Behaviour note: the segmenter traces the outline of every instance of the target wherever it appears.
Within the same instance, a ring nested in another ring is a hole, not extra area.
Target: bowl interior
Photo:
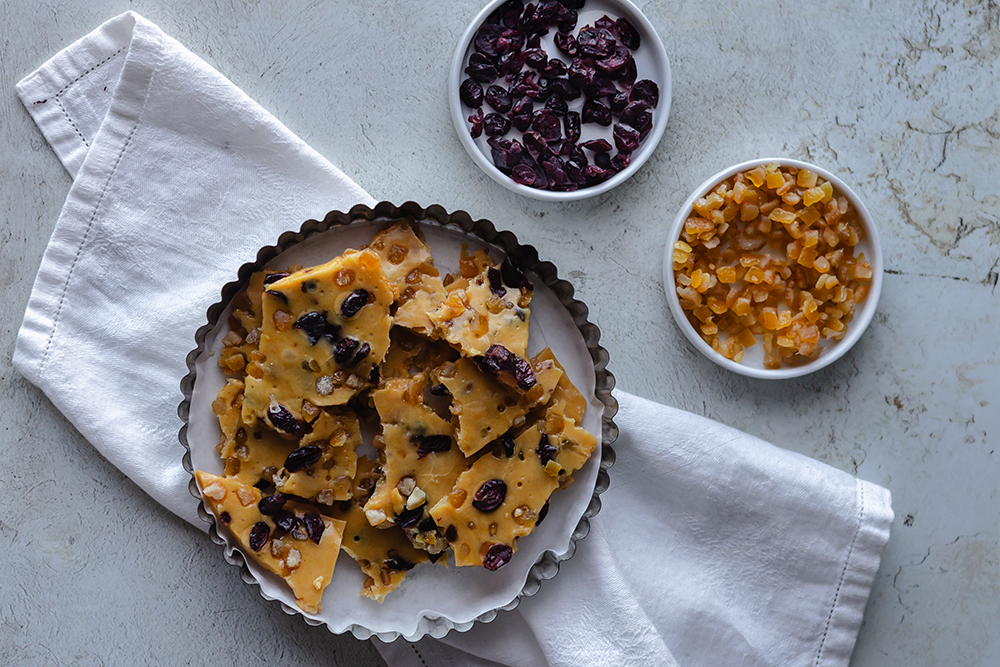
[[[801,161],[782,158],[763,158],[742,163],[721,171],[705,181],[691,194],[681,207],[671,225],[663,258],[664,287],[671,312],[678,326],[692,344],[709,359],[719,365],[740,374],[763,379],[782,379],[802,376],[820,369],[836,361],[860,338],[874,315],[880,295],[883,273],[883,262],[879,235],[870,214],[862,201],[840,178],[820,167]],[[684,223],[689,216],[695,201],[704,196],[720,182],[738,173],[772,162],[814,171],[832,183],[836,192],[846,196],[858,214],[858,220],[865,232],[865,237],[855,248],[855,254],[863,253],[873,272],[869,293],[849,324],[847,334],[840,340],[822,340],[823,352],[816,360],[795,366],[784,366],[778,369],[768,369],[763,366],[763,348],[760,342],[744,350],[744,357],[740,363],[725,358],[704,341],[688,319],[679,302],[672,264],[673,245],[679,239]]]
[[[454,124],[462,144],[476,163],[492,178],[506,188],[530,198],[548,201],[572,201],[590,197],[606,192],[633,175],[651,155],[663,134],[669,116],[671,96],[671,72],[666,52],[656,31],[642,13],[627,0],[592,0],[580,11],[575,35],[580,28],[589,25],[606,14],[613,18],[626,17],[640,33],[640,47],[633,52],[638,74],[637,80],[650,79],[658,84],[660,97],[659,102],[653,113],[653,129],[632,156],[629,166],[602,183],[570,192],[553,192],[517,184],[494,165],[485,133],[475,140],[471,136],[467,119],[475,110],[464,105],[459,98],[459,86],[466,77],[464,71],[470,55],[474,52],[473,39],[480,26],[506,0],[494,0],[479,13],[464,33],[454,56],[449,83],[449,100]],[[605,128],[592,123],[581,125],[581,142],[604,137],[613,146],[612,126]],[[542,39],[542,47],[551,57],[558,57],[569,65],[571,59],[554,47],[554,30]],[[580,111],[585,101],[583,96],[567,104],[571,111]],[[521,140],[522,133],[513,127],[506,137]],[[502,76],[493,83],[506,87],[506,81]],[[484,101],[483,106],[484,115],[493,111]],[[483,84],[484,90],[494,84]],[[537,110],[545,103],[536,103]]]

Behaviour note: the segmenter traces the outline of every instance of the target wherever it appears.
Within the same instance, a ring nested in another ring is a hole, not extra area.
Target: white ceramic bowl
[[[876,310],[881,290],[883,274],[883,258],[878,232],[870,214],[862,201],[839,177],[817,166],[797,160],[781,158],[764,158],[741,163],[726,169],[705,180],[688,198],[681,207],[671,225],[665,250],[663,268],[665,292],[670,309],[677,324],[693,346],[713,362],[727,369],[746,376],[765,379],[784,379],[802,376],[823,368],[840,358],[857,342],[868,326]],[[858,214],[858,220],[864,229],[865,237],[855,248],[855,254],[863,252],[873,272],[869,293],[849,324],[846,335],[839,341],[822,339],[823,353],[816,359],[798,366],[784,366],[778,369],[768,369],[763,367],[763,351],[761,342],[744,350],[744,359],[740,362],[731,361],[717,352],[701,338],[681,307],[677,293],[672,261],[673,245],[679,239],[684,223],[691,213],[694,202],[704,196],[722,181],[738,173],[772,162],[782,165],[811,170],[832,183],[837,193],[846,196]]]
[[[666,52],[656,31],[643,14],[629,0],[591,0],[580,10],[575,35],[582,26],[591,25],[605,13],[613,18],[626,18],[640,34],[640,47],[633,52],[638,74],[637,80],[649,79],[657,83],[659,90],[659,102],[653,113],[653,128],[634,154],[628,167],[601,183],[571,192],[554,192],[517,184],[494,165],[485,133],[477,139],[471,138],[468,116],[475,111],[462,103],[459,94],[460,85],[467,76],[464,72],[470,54],[474,51],[473,39],[480,26],[505,0],[492,0],[472,21],[460,40],[452,62],[449,84],[449,103],[454,124],[460,140],[470,155],[483,171],[506,188],[530,198],[547,201],[570,201],[583,199],[607,192],[633,175],[651,155],[663,134],[669,116],[671,97],[671,72]],[[592,124],[582,124],[580,142],[602,137],[614,144],[611,134],[613,126],[605,128]],[[553,29],[542,41],[542,48],[552,57],[558,57],[566,62],[569,58],[557,50],[553,41],[555,33]],[[569,104],[570,110],[580,111],[584,100],[583,96]],[[520,140],[521,133],[513,127],[506,137]],[[494,83],[505,86],[507,82],[501,77]],[[484,114],[492,111],[484,101]],[[484,90],[494,84],[483,84]]]

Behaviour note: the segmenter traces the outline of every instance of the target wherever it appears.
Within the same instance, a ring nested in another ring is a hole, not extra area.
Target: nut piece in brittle
[[[456,346],[467,356],[483,356],[492,345],[500,345],[522,359],[526,354],[530,313],[529,305],[534,287],[519,267],[508,257],[498,269],[483,250],[473,255],[462,258],[462,277],[453,279],[446,287],[448,296],[429,315],[441,337]],[[478,273],[468,275],[473,269],[480,269]]]
[[[564,372],[550,360],[532,359],[536,383],[527,393],[506,385],[491,374],[484,372],[480,364],[470,358],[462,358],[455,362],[448,362],[434,370],[431,375],[433,382],[444,387],[452,398],[451,409],[456,427],[457,445],[466,456],[471,456],[512,428],[522,426],[529,410],[548,401]]]
[[[195,471],[205,504],[215,515],[219,523],[233,535],[244,552],[263,567],[284,579],[291,588],[299,607],[308,613],[319,613],[324,590],[331,580],[345,528],[344,521],[323,517],[305,505],[281,499],[277,502],[264,503],[261,508],[262,494],[258,489],[231,478],[224,478],[200,471]]]
[[[243,409],[243,420],[251,425],[263,418],[274,429],[298,437],[308,430],[302,423],[307,421],[302,406],[304,400],[315,406],[342,405],[367,386],[374,367],[381,362],[389,345],[389,330],[393,321],[389,313],[393,300],[393,292],[376,253],[365,250],[348,252],[323,265],[301,270],[266,285],[262,297],[263,314],[259,350],[264,359],[260,366],[260,378],[248,372]]]
[[[337,518],[346,522],[342,547],[358,564],[367,577],[360,594],[381,603],[387,594],[399,587],[409,571],[416,565],[430,560],[431,556],[425,551],[414,548],[402,530],[394,525],[388,528],[377,528],[370,525],[362,507],[372,492],[381,473],[375,462],[366,457],[359,457],[357,465],[357,472],[354,482],[353,497],[350,501],[335,504],[330,513]]]
[[[438,416],[434,410],[424,402],[423,393],[429,382],[423,374],[410,378],[387,379],[372,395],[382,422],[382,430],[379,440],[382,474],[371,497],[364,507],[369,523],[374,526],[395,525],[403,529],[414,545],[433,553],[441,553],[447,545],[426,512],[431,506],[450,492],[455,481],[468,465],[465,455],[455,444],[452,424]]]
[[[442,529],[454,552],[456,566],[483,566],[493,571],[507,564],[516,548],[518,538],[532,533],[551,494],[570,480],[570,475],[584,464],[596,445],[596,438],[560,414],[554,413],[533,424],[513,441],[513,446],[499,447],[477,459],[470,469],[459,477],[452,492],[432,508],[430,514]]]

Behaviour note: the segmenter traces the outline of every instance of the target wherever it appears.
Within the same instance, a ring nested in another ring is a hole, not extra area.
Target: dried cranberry
[[[594,157],[594,164],[603,169],[614,171],[610,154],[608,153],[597,153]]]
[[[348,367],[351,368],[355,367],[369,355],[371,351],[371,347],[369,343],[366,342],[361,344]]]
[[[596,58],[604,58],[609,55],[614,44],[614,38],[608,39],[611,35],[608,30],[587,26],[578,32],[576,39],[579,54],[584,56]]]
[[[622,112],[619,118],[619,122],[623,124],[631,127],[641,134],[647,133],[652,127],[652,111],[649,104],[644,101],[636,101],[630,103]]]
[[[458,535],[457,530],[454,525],[449,525],[444,534],[445,538],[448,542],[454,542],[458,539]]]
[[[496,41],[496,47],[499,53],[506,53],[520,51],[524,45],[525,41],[525,35],[521,32],[515,29],[508,29],[503,31]]]
[[[568,77],[570,82],[577,87],[581,89],[585,89],[593,87],[597,73],[595,68],[585,59],[581,58],[577,58],[571,64],[568,71]]]
[[[561,32],[557,32],[554,39],[554,42],[556,46],[560,51],[568,56],[573,57],[577,55],[578,51],[578,46],[577,39],[572,35]]]
[[[484,568],[490,571],[496,571],[508,563],[512,559],[513,551],[511,547],[503,544],[494,544],[489,547],[486,555],[483,560]]]
[[[584,183],[583,170],[587,165],[585,160],[579,160],[575,159],[568,159],[565,164],[565,170],[568,177],[573,183],[578,185]]]
[[[568,102],[579,98],[581,94],[580,90],[572,83],[568,79],[560,78],[556,78],[551,81],[549,88],[552,92],[552,96]]]
[[[510,129],[510,121],[505,117],[497,113],[490,113],[485,116],[484,121],[484,130],[487,136],[502,136],[507,134]]]
[[[553,154],[546,141],[538,132],[532,130],[524,132],[523,137],[525,147],[529,150],[534,159],[547,158]]]
[[[552,81],[551,77],[544,76],[540,76],[537,83],[538,86],[536,91],[529,91],[525,94],[538,101],[544,101],[551,97],[553,93]]]
[[[230,525],[232,518],[228,511],[223,511],[219,517],[220,521],[225,525]]]
[[[487,103],[498,112],[505,113],[511,110],[512,106],[512,102],[508,93],[502,86],[492,85],[487,90],[484,98]]]
[[[258,508],[262,515],[272,516],[283,507],[287,500],[287,496],[281,492],[262,498],[258,503]]]
[[[448,390],[444,384],[435,384],[430,386],[429,390],[432,395],[439,396],[444,396],[448,395]]]
[[[380,380],[380,369],[378,365],[373,365],[371,370],[369,374],[369,383],[373,385],[377,385]]]
[[[569,179],[565,172],[562,161],[557,157],[552,157],[542,162],[542,165],[546,172],[548,183],[550,187],[554,185],[563,185],[569,183]]]
[[[280,432],[292,435],[300,435],[308,430],[309,427],[305,422],[297,420],[288,409],[279,404],[273,404],[268,407],[267,417],[273,427]]]
[[[610,152],[613,148],[609,142],[602,138],[600,139],[591,140],[580,144],[582,147],[597,153],[601,153]]]
[[[464,71],[474,80],[481,83],[490,83],[497,78],[498,72],[493,62],[489,58],[478,53],[473,53],[470,57],[469,64]]]
[[[415,567],[415,563],[412,563],[402,558],[397,555],[393,555],[386,559],[383,564],[387,569],[398,571],[407,571]]]
[[[523,4],[522,0],[508,0],[493,15],[497,22],[508,28],[515,28],[518,26],[520,17],[523,10]]]
[[[249,537],[249,547],[255,552],[259,552],[267,542],[270,536],[270,529],[267,523],[259,520],[251,529]]]
[[[288,455],[284,463],[284,467],[288,472],[293,473],[303,470],[313,465],[318,462],[322,454],[322,449],[317,445],[305,445],[294,450]]]
[[[520,143],[515,140],[508,142],[507,146],[497,145],[491,147],[491,153],[495,164],[499,169],[505,173],[509,173],[514,167],[521,162],[524,149]]]
[[[270,274],[266,275],[262,283],[266,286],[271,284],[277,281],[290,275],[288,272],[277,272]]]
[[[630,153],[618,152],[611,160],[611,167],[617,171],[623,170],[629,166],[631,157]]]
[[[622,92],[618,92],[608,97],[609,105],[611,109],[614,113],[620,114],[624,108],[629,104],[629,92]]]
[[[512,97],[517,98],[537,95],[539,87],[535,79],[536,73],[525,70],[521,72],[511,80],[510,84],[509,93]]]
[[[422,518],[424,510],[423,505],[419,507],[411,509],[404,509],[403,512],[397,514],[394,519],[395,524],[403,529],[415,525]]]
[[[359,341],[352,337],[345,337],[337,342],[334,348],[334,359],[338,365],[345,366],[349,364],[360,345]]]
[[[483,127],[483,119],[484,117],[482,108],[481,107],[476,110],[476,112],[468,117],[468,120],[471,124],[470,134],[473,139],[477,138],[482,135]]]
[[[542,48],[535,48],[533,49],[529,49],[523,52],[525,64],[537,70],[541,70],[546,67],[548,60],[548,55]]]
[[[530,165],[521,163],[514,167],[511,173],[511,177],[514,182],[522,185],[531,186],[535,186],[536,182],[536,172],[534,167]]]
[[[508,254],[501,264],[501,272],[504,284],[510,287],[529,291],[533,291],[533,285],[527,277],[521,265],[517,262]]]
[[[607,180],[614,172],[600,167],[596,165],[589,165],[583,169],[583,173],[586,185],[591,186]]]
[[[520,358],[516,358],[511,371],[519,388],[526,391],[535,385],[537,380],[534,372],[530,364],[527,360]],[[565,182],[560,182],[559,185],[563,185],[568,184]]]
[[[513,127],[522,132],[527,131],[530,126],[532,121],[533,101],[527,97],[523,97],[515,103],[511,111],[509,118]]]
[[[559,0],[560,4],[561,4],[568,9],[578,10],[583,8],[585,4],[586,0]]]
[[[512,352],[502,345],[495,344],[490,346],[483,357],[482,362],[487,371],[495,375],[510,367],[516,357]]]
[[[606,127],[610,125],[612,121],[612,114],[611,109],[596,99],[592,98],[587,100],[584,104],[581,115],[583,123],[595,123]]]
[[[512,437],[508,435],[504,435],[499,439],[503,450],[504,454],[509,458],[513,457],[515,450],[515,442]]]
[[[450,436],[446,435],[430,435],[419,438],[419,443],[417,453],[419,459],[424,457],[430,453],[450,451],[452,444],[452,440]]]
[[[630,51],[622,45],[615,45],[611,53],[605,58],[597,60],[595,64],[596,68],[600,74],[604,76],[613,77],[625,67],[633,59]]]
[[[635,50],[640,47],[640,36],[638,32],[626,18],[619,18],[614,25],[613,30],[620,42],[630,49]]]
[[[614,27],[615,23],[614,19],[613,19],[607,15],[603,15],[602,17],[598,19],[594,22],[594,26],[601,29],[610,30]]]
[[[417,527],[421,532],[427,532],[433,530],[437,530],[437,526],[433,518],[427,517],[420,521]]]
[[[554,460],[559,450],[549,442],[548,434],[541,434],[539,443],[536,449],[536,453],[539,457],[542,466],[545,466],[550,461]]]
[[[631,86],[636,81],[637,75],[637,67],[634,58],[618,71],[617,80],[621,82],[626,86]]]
[[[580,139],[581,133],[581,117],[578,111],[567,112],[563,120],[563,128],[565,137],[568,142],[574,143]]]
[[[511,111],[511,115],[529,114],[533,111],[534,103],[530,98],[523,97],[513,104]]]
[[[272,296],[280,300],[287,305],[289,302],[288,296],[281,292],[276,290],[264,290],[264,293]]]
[[[502,505],[506,497],[507,490],[507,486],[505,482],[499,479],[492,479],[483,483],[477,491],[471,504],[479,511],[485,513],[489,513],[494,511]]]
[[[475,37],[474,42],[474,46],[476,51],[491,57],[499,56],[498,41],[505,31],[504,27],[496,24],[484,23],[480,28]]]
[[[313,311],[302,315],[299,319],[294,322],[293,327],[302,330],[308,339],[311,345],[315,345],[321,338],[325,336],[334,341],[339,333],[340,327],[329,322],[327,318],[327,312],[321,312]]]
[[[502,277],[500,271],[494,267],[490,267],[487,272],[491,292],[498,297],[502,297],[506,294],[506,290],[502,285]]]
[[[552,97],[546,103],[545,108],[550,110],[558,116],[564,116],[568,110],[568,106],[565,101],[556,97]]]
[[[567,65],[561,60],[557,58],[551,58],[544,69],[544,74],[554,78],[566,75],[568,71]]]
[[[460,86],[460,99],[465,105],[471,108],[479,107],[482,103],[484,94],[482,87],[480,83],[471,78],[466,78]]]
[[[501,55],[498,59],[497,68],[500,75],[506,76],[509,82],[516,74],[520,72],[524,64],[524,54],[520,51],[513,51]]]
[[[553,141],[558,140],[561,136],[559,117],[549,109],[543,109],[534,113],[532,123],[532,128],[540,134],[542,138],[548,141]]]
[[[275,512],[273,519],[277,527],[287,533],[291,533],[296,527],[299,521],[291,510],[282,509]]]
[[[578,14],[575,10],[567,8],[562,12],[560,20],[557,26],[558,31],[562,33],[569,33],[573,31],[577,24],[578,20]]]
[[[619,151],[631,153],[637,149],[639,145],[639,132],[635,129],[625,124],[617,123],[614,127],[613,131],[615,143]]]
[[[307,533],[309,537],[314,543],[319,544],[325,529],[325,525],[320,515],[316,512],[309,511],[305,513],[303,517],[303,522]]]
[[[647,79],[636,82],[633,86],[628,98],[630,102],[635,102],[640,101],[648,103],[652,107],[656,107],[658,103],[659,95],[658,85],[654,82]]]
[[[370,296],[368,291],[364,289],[358,289],[351,294],[342,302],[340,307],[341,315],[344,319],[349,319],[353,317],[366,305]]]

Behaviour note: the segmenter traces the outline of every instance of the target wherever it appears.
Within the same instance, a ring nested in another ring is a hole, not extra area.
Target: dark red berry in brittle
[[[267,542],[270,536],[270,529],[267,523],[261,521],[254,524],[250,531],[249,540],[249,547],[255,552],[259,552]]]
[[[485,513],[491,513],[501,506],[506,498],[507,486],[504,481],[497,479],[492,479],[483,483],[479,488],[475,494],[471,505],[478,510]]]
[[[483,560],[484,568],[490,571],[496,571],[505,565],[511,560],[513,553],[513,549],[509,546],[501,544],[492,544],[489,548]]]

